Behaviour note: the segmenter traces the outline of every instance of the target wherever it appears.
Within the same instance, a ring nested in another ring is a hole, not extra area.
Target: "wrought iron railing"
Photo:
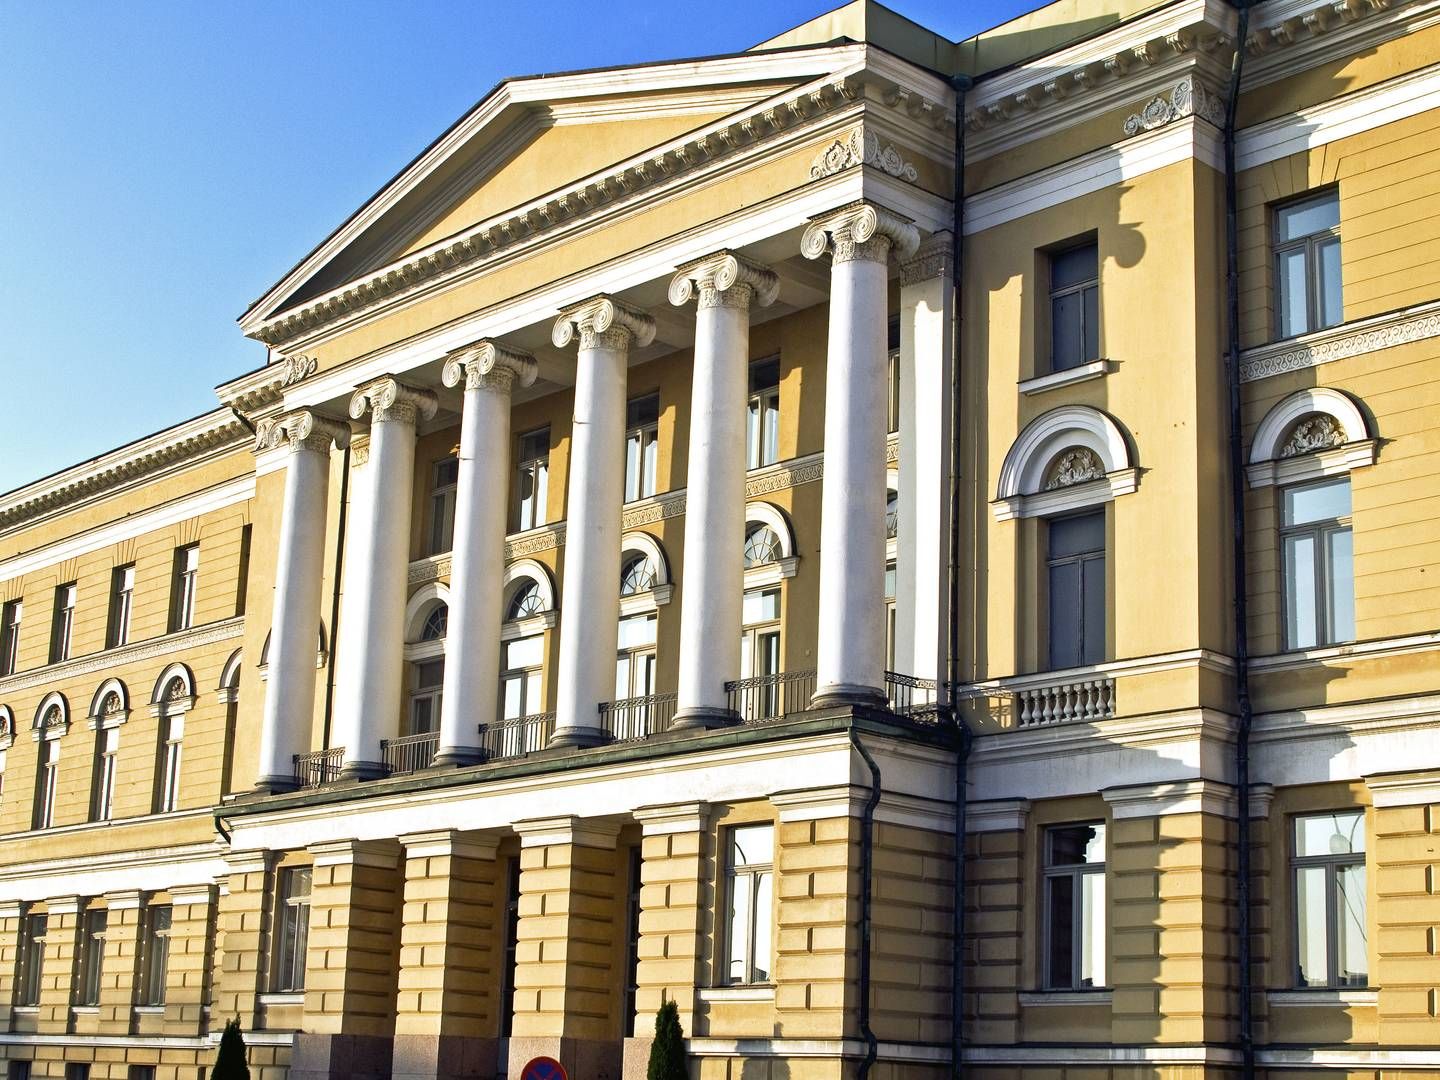
[[[938,702],[937,681],[903,674],[887,670],[885,674],[885,688],[891,711],[897,715],[917,720],[933,719],[938,717]]]
[[[815,688],[816,674],[813,669],[764,675],[725,683],[728,706],[746,724],[764,723],[809,709]]]
[[[344,747],[332,747],[324,750],[295,755],[294,760],[295,774],[301,788],[312,788],[331,783],[339,779],[344,759]]]
[[[433,762],[439,747],[439,731],[431,731],[382,741],[382,759],[389,775],[412,773],[429,767]]]
[[[613,742],[637,741],[668,730],[676,712],[677,694],[669,693],[630,698],[602,703],[599,707],[601,727],[610,734]]]
[[[554,730],[555,715],[552,711],[501,720],[480,726],[480,744],[488,760],[520,757],[545,748]]]
[[[1032,727],[1065,722],[1080,722],[1111,718],[1115,711],[1114,681],[1110,678],[1092,678],[1014,691],[1014,715],[1018,727]]]

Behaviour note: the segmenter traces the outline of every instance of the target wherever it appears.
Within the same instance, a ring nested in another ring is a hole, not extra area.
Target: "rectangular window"
[[[166,997],[166,985],[172,916],[172,908],[168,905],[152,905],[146,910],[141,958],[142,963],[139,1004],[149,1006],[164,1005]]]
[[[545,524],[548,481],[548,458],[550,447],[550,430],[546,428],[520,436],[518,445],[516,489],[517,507],[514,523],[516,531],[524,531]]]
[[[625,501],[629,502],[655,495],[657,474],[659,394],[650,394],[627,403],[625,475]]]
[[[410,727],[408,734],[419,734],[437,731],[440,719],[441,699],[444,677],[444,659],[438,659],[414,664],[415,686],[411,694]]]
[[[196,612],[196,598],[199,557],[199,544],[179,548],[175,551],[172,587],[172,606],[170,626],[171,632],[189,629],[194,623]]]
[[[515,990],[514,975],[517,961],[520,888],[520,860],[516,856],[506,859],[507,898],[504,914],[505,952],[501,967],[500,1034],[502,1038],[509,1038],[513,1033],[513,1025],[515,1014]]]
[[[92,1006],[99,1003],[106,934],[108,922],[108,912],[103,909],[86,911],[82,916],[80,925],[78,966],[79,976],[76,985],[75,1005]]]
[[[107,641],[108,649],[122,646],[129,643],[133,602],[133,592],[135,580],[135,566],[132,564],[114,569],[112,574]]]
[[[281,870],[279,881],[279,902],[276,957],[273,988],[277,992],[297,992],[305,988],[306,962],[312,876],[312,870],[308,867]]]
[[[120,730],[117,726],[97,731],[95,773],[92,786],[93,798],[91,821],[109,821],[113,815]]]
[[[889,354],[888,363],[887,416],[887,433],[893,433],[898,432],[900,425],[900,356],[898,351],[893,351]]]
[[[69,659],[72,651],[74,622],[77,593],[77,586],[74,582],[58,586],[55,593],[55,602],[50,654],[50,663],[56,663]]]
[[[1048,606],[1049,668],[1055,670],[1103,662],[1106,652],[1106,616],[1105,515],[1102,511],[1048,521]]]
[[[1338,191],[1332,190],[1275,208],[1273,215],[1273,237],[1277,336],[1287,338],[1337,325],[1343,321],[1340,252]]]
[[[156,1067],[152,1065],[129,1065],[127,1071],[127,1080],[155,1080]]]
[[[1097,243],[1090,242],[1050,253],[1048,257],[1049,282],[1050,370],[1054,372],[1068,370],[1099,359],[1098,331],[1099,265]]]
[[[643,614],[619,620],[615,692],[616,700],[649,696],[654,693],[657,631],[657,617],[653,614]]]
[[[431,555],[451,551],[453,544],[459,465],[458,457],[451,457],[435,463],[432,468],[431,494],[430,499],[428,549],[426,553]]]
[[[48,918],[45,914],[28,914],[21,919],[20,928],[18,964],[15,1004],[24,1007],[39,1006]]]
[[[1308,649],[1353,640],[1355,635],[1350,483],[1348,476],[1286,489],[1281,492],[1281,529],[1286,649]]]
[[[236,594],[235,612],[236,616],[245,615],[248,596],[248,580],[252,545],[253,525],[247,524],[241,528],[239,559]]]
[[[1360,809],[1302,816],[1294,818],[1292,867],[1294,878],[1296,945],[1296,985],[1302,987],[1364,987],[1368,985],[1367,908],[1364,813]]]
[[[7,1073],[7,1080],[31,1080],[31,1061],[13,1060],[8,1062]]]
[[[771,981],[773,910],[774,826],[769,824],[731,827],[727,832],[725,867],[725,905],[722,920],[725,936],[723,983],[731,985],[767,983]]]
[[[65,1080],[90,1080],[91,1066],[87,1063],[67,1063],[65,1067]]]
[[[745,720],[757,720],[780,715],[780,687],[772,678],[780,674],[780,619],[781,597],[779,588],[749,590],[743,594],[742,607],[741,680],[770,679],[741,696],[740,709]]]
[[[1074,990],[1098,988],[1106,986],[1106,893],[1105,870],[1106,829],[1103,822],[1050,828],[1045,831],[1045,858],[1043,874],[1044,988],[1052,990]]]
[[[18,656],[19,634],[23,607],[21,600],[11,600],[0,607],[0,676],[10,675],[18,671]]]
[[[747,416],[747,468],[752,469],[771,464],[778,460],[779,394],[780,363],[778,357],[752,362],[749,369],[749,398]]]
[[[159,764],[155,804],[155,813],[166,813],[179,809],[179,801],[184,722],[183,710],[161,717],[162,739],[159,748]]]
[[[58,788],[58,768],[60,760],[60,740],[55,738],[41,740],[33,824],[34,829],[50,828],[54,825]]]

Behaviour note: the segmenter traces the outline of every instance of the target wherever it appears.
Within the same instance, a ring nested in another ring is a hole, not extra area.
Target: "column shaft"
[[[477,727],[497,717],[506,500],[510,451],[510,389],[515,377],[528,386],[535,378],[534,359],[485,342],[452,356],[443,368],[446,385],[465,384],[456,502],[447,651],[453,656],[445,670],[437,764],[465,765],[482,759]]]
[[[702,727],[732,721],[724,683],[739,678],[742,619],[746,408],[749,349],[749,309],[752,297],[764,306],[774,300],[778,282],[773,274],[724,252],[679,271],[670,288],[671,303],[682,304],[698,290],[687,486],[687,522],[684,553],[685,578],[682,607],[676,727]]]
[[[580,333],[569,475],[556,726],[551,745],[595,745],[606,737],[599,725],[598,704],[613,698],[619,614],[619,571],[623,478],[623,453],[627,357],[632,339],[643,346],[654,336],[653,320],[603,297],[563,314],[553,335],[556,345],[567,345],[578,329]]]
[[[288,791],[297,785],[293,758],[309,750],[316,681],[315,649],[322,604],[326,515],[331,442],[348,443],[349,430],[303,411],[284,416],[261,432],[258,442],[272,446],[288,440],[290,451],[286,472],[272,614],[268,680],[263,714],[257,790]]]
[[[418,418],[433,416],[437,406],[433,393],[383,378],[360,388],[351,402],[351,416],[357,419],[371,413],[369,512],[354,521],[355,533],[362,538],[358,551],[366,560],[352,577],[354,588],[346,600],[358,628],[355,662],[349,673],[357,680],[352,706],[334,719],[339,743],[345,747],[343,775],[354,778],[371,778],[385,774],[380,744],[398,724],[403,695],[402,656],[416,431]]]

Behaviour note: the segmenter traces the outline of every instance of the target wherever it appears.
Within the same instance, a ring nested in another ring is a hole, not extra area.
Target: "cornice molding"
[[[251,431],[227,408],[210,412],[0,496],[0,536],[21,525],[30,525],[58,513],[113,494],[186,466],[198,464],[214,456],[242,448],[248,443]]]
[[[277,411],[282,407],[284,390],[302,381],[315,373],[318,368],[318,361],[315,357],[302,354],[295,354],[277,360],[258,370],[218,386],[215,391],[222,404],[247,416],[253,421]]]
[[[1440,337],[1440,299],[1399,311],[1354,321],[1301,337],[1255,347],[1242,352],[1240,376],[1242,382],[1251,382],[1362,355],[1392,347]]]

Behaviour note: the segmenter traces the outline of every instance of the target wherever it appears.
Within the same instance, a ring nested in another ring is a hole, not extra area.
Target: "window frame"
[[[452,550],[458,497],[459,462],[458,454],[453,454],[432,463],[430,473],[430,488],[427,521],[426,548],[425,555],[431,556],[445,553]],[[454,480],[444,480],[442,471],[454,465]]]
[[[39,1007],[43,984],[45,949],[49,928],[49,915],[42,912],[28,912],[21,917],[18,941],[16,978],[14,1000],[16,1006],[22,1008],[34,1008]]]
[[[1286,340],[1344,324],[1343,272],[1340,283],[1340,316],[1335,322],[1322,325],[1323,289],[1319,248],[1333,241],[1338,247],[1343,244],[1340,225],[1340,202],[1338,185],[1306,192],[1273,204],[1269,207],[1271,252],[1270,263],[1274,286],[1273,325],[1274,341]],[[1281,261],[1283,257],[1296,251],[1303,251],[1306,288],[1305,327],[1287,335],[1283,325],[1285,305],[1284,278]],[[1280,235],[1282,212],[1313,203],[1317,204],[1330,199],[1334,200],[1337,222],[1335,226],[1282,242]]]
[[[176,547],[173,559],[170,621],[169,630],[174,633],[191,629],[195,624],[198,588],[198,575],[200,560],[200,547],[199,542]]]
[[[775,822],[760,821],[739,823],[722,829],[723,872],[723,905],[718,922],[720,947],[717,951],[717,987],[756,987],[773,986],[775,982],[774,972],[776,895],[775,858],[779,832]],[[750,882],[746,894],[749,908],[746,920],[746,954],[741,978],[732,978],[730,968],[731,938],[737,881],[742,876]],[[772,860],[768,863],[748,863],[743,867],[736,867],[734,857],[734,837],[737,830],[764,826],[770,828]],[[770,883],[770,925],[767,937],[770,953],[764,979],[756,979],[756,931],[759,925],[757,912],[760,880],[768,875]]]
[[[78,584],[74,581],[56,586],[49,661],[53,664],[63,662],[71,658],[73,651],[73,638],[75,613],[78,600]]]
[[[1109,830],[1104,819],[1074,822],[1058,822],[1041,829],[1040,902],[1040,950],[1039,976],[1042,992],[1084,993],[1109,989],[1108,937],[1111,923],[1109,916],[1108,862]],[[1096,943],[1107,980],[1104,985],[1083,986],[1084,953],[1077,940],[1071,946],[1071,968],[1067,982],[1056,983],[1051,967],[1053,938],[1056,931],[1050,884],[1052,880],[1065,877],[1072,878],[1071,905],[1071,933],[1079,933],[1085,924],[1084,882],[1085,876],[1099,876],[1105,885],[1100,940]],[[1102,829],[1105,859],[1097,863],[1053,865],[1053,838],[1059,831],[1080,828]]]
[[[506,898],[503,914],[504,947],[501,966],[500,999],[500,1037],[508,1039],[513,1035],[513,1026],[516,1012],[514,1003],[516,959],[518,952],[518,925],[519,921],[521,862],[519,856],[509,856],[506,860]]]
[[[522,532],[541,527],[547,523],[549,457],[552,447],[550,426],[546,425],[517,435],[514,472],[515,500],[512,515],[512,532]],[[543,453],[533,452],[526,456],[526,441],[535,440],[544,435],[545,447]],[[528,500],[523,494],[527,475],[532,478],[532,495]],[[527,520],[527,502],[530,516]]]
[[[780,461],[779,432],[781,419],[780,406],[781,369],[778,355],[752,360],[747,369],[746,458],[747,471],[765,467]],[[775,364],[775,382],[756,387],[755,374],[759,367]],[[773,457],[768,453],[773,446]]]
[[[104,908],[88,908],[81,914],[78,940],[77,975],[74,985],[74,996],[73,1005],[81,1007],[99,1006],[103,975],[104,945],[108,931],[108,910]]]
[[[1293,984],[1299,990],[1361,990],[1370,988],[1368,925],[1366,940],[1366,977],[1364,982],[1347,982],[1340,979],[1339,919],[1337,899],[1339,871],[1356,866],[1362,869],[1366,892],[1366,912],[1368,921],[1369,873],[1367,863],[1368,840],[1366,814],[1363,806],[1330,810],[1298,813],[1289,817],[1290,886],[1292,901]],[[1305,982],[1302,977],[1301,959],[1303,954],[1302,932],[1300,876],[1303,870],[1323,868],[1325,872],[1325,917],[1326,979],[1324,983]],[[1336,818],[1343,816],[1355,816],[1362,838],[1362,849],[1358,852],[1305,856],[1298,854],[1298,823],[1306,819]]]
[[[113,821],[120,734],[119,725],[105,726],[103,720],[97,725],[94,770],[92,782],[92,800],[90,821],[94,822]]]
[[[280,867],[276,873],[276,895],[273,956],[270,973],[270,988],[273,993],[301,993],[306,987],[306,960],[313,889],[313,866]],[[296,883],[303,879],[306,883],[303,893],[299,892]]]
[[[1353,487],[1347,473],[1284,486],[1277,491],[1276,518],[1280,593],[1281,634],[1285,652],[1332,647],[1355,640],[1353,583],[1354,577],[1353,524],[1353,501],[1350,515],[1316,520],[1288,526],[1284,524],[1284,502],[1288,493],[1344,484],[1352,501]],[[1295,584],[1287,551],[1287,542],[1298,537],[1311,537],[1314,544],[1312,583],[1316,624],[1313,628],[1314,644],[1300,646],[1290,613]],[[1330,557],[1331,540],[1342,533],[1351,537],[1351,633],[1349,637],[1332,637],[1334,587]]]
[[[626,408],[624,491],[624,502],[629,503],[654,496],[658,489],[658,422],[660,411],[660,393],[656,391],[628,400]],[[637,414],[653,401],[654,405],[654,419],[647,419]],[[632,443],[638,448],[632,457]],[[637,472],[632,474],[632,464]]]
[[[1108,623],[1110,618],[1109,559],[1109,518],[1105,506],[1084,508],[1076,513],[1043,519],[1045,531],[1043,547],[1043,594],[1045,599],[1044,640],[1045,670],[1054,671],[1105,663],[1109,655]],[[1082,633],[1078,664],[1058,664],[1056,657],[1055,615],[1057,608],[1052,581],[1056,567],[1073,564],[1078,567],[1079,597],[1079,611],[1078,624]],[[1063,556],[1052,555],[1051,527],[1057,523],[1076,520],[1090,516],[1099,520],[1104,538],[1100,548]],[[1101,564],[1104,611],[1100,633],[1099,660],[1085,660],[1087,637],[1085,575],[1086,566],[1097,561]]]
[[[15,674],[19,669],[19,638],[23,614],[23,599],[15,598],[0,605],[0,677]]]
[[[133,611],[133,598],[136,569],[134,562],[112,569],[109,612],[106,635],[106,647],[111,649],[129,645]]]
[[[1043,327],[1047,361],[1046,370],[1041,374],[1056,374],[1077,369],[1102,358],[1100,343],[1101,316],[1100,287],[1102,261],[1097,235],[1091,234],[1050,247],[1043,251],[1047,305],[1045,310]],[[1080,317],[1078,361],[1061,366],[1057,361],[1055,335],[1055,312],[1057,302],[1077,295],[1080,299]],[[1057,259],[1085,249],[1093,249],[1095,256],[1094,276],[1057,288],[1053,283],[1054,266]],[[1087,293],[1094,294],[1095,342],[1095,356],[1088,356],[1088,320]]]
[[[167,903],[157,904],[146,905],[141,943],[141,968],[136,987],[137,1004],[143,1007],[158,1007],[166,1005],[170,943],[173,924],[173,906]]]
[[[48,728],[40,740],[40,751],[37,768],[37,781],[32,823],[34,831],[54,827],[58,792],[59,766],[61,758],[60,741],[58,737],[48,737]]]

